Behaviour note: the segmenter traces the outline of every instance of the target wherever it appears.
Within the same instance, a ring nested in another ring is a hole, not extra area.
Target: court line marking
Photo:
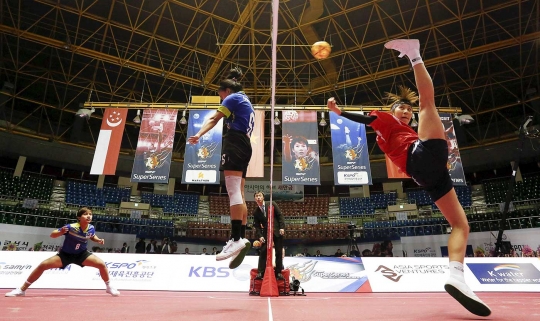
[[[268,297],[268,305],[269,317],[269,321],[273,321],[272,309],[270,297]]]

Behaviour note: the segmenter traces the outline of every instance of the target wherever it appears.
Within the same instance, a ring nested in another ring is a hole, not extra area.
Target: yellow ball
[[[253,247],[256,248],[261,246],[261,242],[257,240],[256,239],[253,243]]]
[[[312,55],[318,60],[327,58],[330,54],[331,52],[331,48],[330,44],[325,41],[318,41],[312,45],[311,50]]]

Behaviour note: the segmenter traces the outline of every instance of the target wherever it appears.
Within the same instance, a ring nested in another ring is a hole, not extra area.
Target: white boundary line
[[[269,317],[269,321],[273,321],[273,318],[272,309],[270,297],[268,297],[268,309]]]

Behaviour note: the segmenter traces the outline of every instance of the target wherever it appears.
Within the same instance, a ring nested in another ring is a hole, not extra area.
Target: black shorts
[[[63,266],[61,268],[63,269],[70,264],[75,264],[80,266],[83,267],[83,263],[88,257],[92,255],[92,253],[87,250],[84,251],[78,254],[71,254],[61,250],[56,254],[60,257]]]
[[[235,171],[241,171],[244,178],[246,177],[247,170],[252,154],[252,149],[250,139],[246,134],[233,130],[229,130],[223,139],[222,154],[220,171],[228,170]]]
[[[450,191],[453,187],[453,183],[450,177],[447,166],[448,158],[448,148],[447,141],[442,139],[431,139],[424,141],[417,141],[411,145],[408,151],[407,166],[407,172],[413,179],[416,183],[423,187],[435,203],[438,200]]]

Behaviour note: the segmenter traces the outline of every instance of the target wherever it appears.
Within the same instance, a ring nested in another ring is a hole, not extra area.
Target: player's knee
[[[226,186],[228,193],[230,201],[230,206],[237,205],[245,203],[244,202],[242,195],[242,177],[236,176],[226,176],[225,179]]]

